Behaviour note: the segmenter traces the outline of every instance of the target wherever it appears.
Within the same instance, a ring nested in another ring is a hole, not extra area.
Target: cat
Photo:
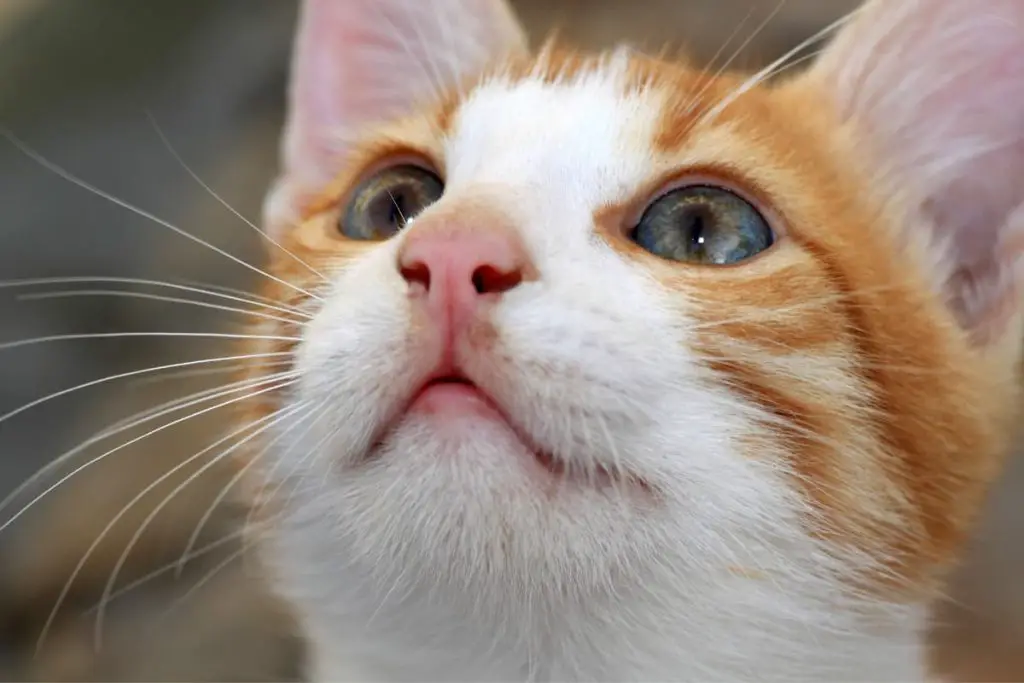
[[[821,36],[828,44],[800,74],[790,69],[795,51],[755,74],[716,73],[622,47],[590,55],[550,41],[533,50],[512,13],[500,0],[303,0],[296,38],[280,177],[268,193],[264,212],[274,278],[262,294],[302,313],[285,319],[253,318],[261,339],[246,341],[246,352],[286,355],[296,382],[248,401],[239,418],[266,431],[236,462],[257,517],[253,537],[276,592],[291,606],[310,645],[308,675],[315,680],[927,680],[924,638],[930,612],[1009,446],[1017,414],[1022,331],[1021,262],[1024,239],[1024,8],[1018,0],[872,0]],[[254,366],[244,379],[281,377]]]

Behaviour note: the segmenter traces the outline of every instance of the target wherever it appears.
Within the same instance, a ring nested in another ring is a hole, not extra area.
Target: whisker
[[[121,379],[129,378],[167,370],[215,363],[275,357],[279,358],[293,356],[292,352],[285,351],[206,358],[163,365],[124,372],[85,382],[72,387],[57,391],[29,402],[0,416],[0,424],[28,410],[55,399],[85,389]]]
[[[826,48],[822,48],[817,50],[814,50],[805,55],[786,63],[779,64],[778,67],[766,73],[764,77],[764,81],[770,80],[807,62],[812,61],[824,53]]]
[[[136,579],[115,591],[107,599],[108,604],[114,601],[147,583],[175,569],[179,562],[175,561],[161,566]],[[240,528],[198,548],[185,558],[186,563],[191,560],[198,559],[219,549],[242,537],[245,533]],[[98,602],[86,611],[85,614],[91,614],[97,611],[102,603]]]
[[[249,548],[244,543],[241,547],[227,556],[213,567],[191,587],[179,597],[172,602],[155,620],[157,622],[164,620],[176,609],[184,603],[204,586],[232,563],[242,558]]]
[[[298,320],[273,315],[252,310],[183,298],[123,290],[73,290],[69,291],[60,291],[38,292],[20,295],[16,298],[23,301],[84,297],[118,297],[133,298],[170,303],[176,303],[235,313],[258,318],[292,324],[301,324]]]
[[[294,284],[273,275],[192,234],[153,214],[94,186],[54,163],[31,148],[6,128],[0,126],[0,134],[29,158],[61,178],[112,203],[170,230],[256,273],[311,298],[322,301],[320,297]]]
[[[622,464],[622,457],[614,441],[605,419],[599,414],[595,414],[604,438],[613,456],[613,460],[615,473],[613,484],[614,489],[619,500],[624,502],[625,498],[622,492],[621,487],[625,471]]]
[[[134,426],[138,426],[140,419],[150,419],[158,413],[165,414],[187,407],[196,403],[229,393],[233,390],[250,386],[257,386],[274,380],[298,375],[298,373],[286,370],[255,377],[246,377],[242,379],[208,388],[183,396],[178,397],[131,415],[115,422],[101,433],[109,436],[121,430],[122,426],[130,423]],[[247,364],[240,364],[223,368],[218,368],[190,371],[194,372],[211,372],[211,370],[236,372],[241,369],[254,367]],[[292,364],[291,360],[279,361],[276,365],[288,368]],[[140,382],[155,379],[150,377],[135,381]],[[171,406],[169,411],[163,410]],[[157,377],[156,379],[169,379]],[[256,367],[266,367],[261,365]]]
[[[768,15],[754,30],[732,53],[722,66],[718,68],[712,76],[706,80],[704,84],[691,100],[686,109],[691,111],[714,83],[734,62],[739,56],[767,27],[772,20],[776,17],[786,4],[787,0],[779,0],[775,7]],[[751,9],[743,23],[752,15],[754,9]],[[732,37],[738,33],[739,27],[729,39],[727,43],[732,41]]]
[[[146,115],[158,136],[168,151],[182,167],[199,185],[217,201],[265,240],[325,282],[329,281],[325,276],[286,248],[254,223],[243,215],[220,196],[187,164],[171,143],[151,112],[147,111]]]
[[[768,75],[772,73],[806,48],[831,34],[847,24],[862,10],[855,9],[817,32],[751,76],[702,115],[690,128],[696,128],[714,120],[725,109],[741,96],[764,81]]]
[[[183,571],[186,560],[200,536],[201,532],[215,511],[221,504],[230,490],[240,482],[249,472],[252,467],[256,464],[281,440],[308,418],[322,413],[327,402],[323,401],[317,408],[311,410],[288,426],[272,439],[235,474],[222,488],[199,521],[187,542],[175,572],[175,577],[180,577]],[[307,426],[307,430],[315,424],[315,420]],[[300,436],[296,441],[302,441]]]
[[[128,385],[140,387],[167,381],[206,377],[223,374],[236,373],[250,368],[261,370],[276,368],[291,365],[293,361],[289,360],[284,360],[271,363],[240,363],[226,365],[222,367],[175,371],[154,376],[135,379],[128,381]]]
[[[268,496],[262,489],[259,495],[260,501],[249,508],[243,527],[250,528],[255,515],[261,511],[264,505],[278,496],[285,482],[291,478],[299,468],[315,455],[318,449],[330,439],[336,435],[336,430],[332,430],[309,449],[309,453],[297,460],[289,471],[274,488]],[[287,457],[302,439],[297,438],[289,445],[263,479],[268,483],[274,480],[277,469],[283,465]],[[325,416],[330,412],[322,409],[319,415],[311,422],[303,432],[303,437]]]
[[[31,509],[41,500],[75,476],[81,472],[123,449],[164,430],[186,421],[221,408],[241,402],[269,392],[277,390],[293,384],[295,380],[291,379],[269,387],[200,410],[160,426],[128,441],[78,466],[34,497],[16,513],[0,525],[0,534]]]
[[[390,588],[385,593],[380,600],[376,609],[371,614],[365,623],[365,628],[369,631],[374,621],[387,604],[391,597],[403,582],[408,572],[410,571],[411,563],[406,563],[401,569],[398,575],[394,580]],[[405,593],[408,594],[408,588]],[[527,680],[533,680],[532,678]]]
[[[100,648],[105,608],[113,591],[118,576],[132,550],[146,529],[164,508],[181,492],[206,472],[223,461],[242,446],[282,421],[305,408],[308,402],[303,401],[284,409],[279,409],[257,420],[246,425],[190,457],[154,481],[142,491],[115,516],[97,539],[96,546],[103,537],[131,507],[173,474],[193,461],[222,443],[258,425],[262,425],[252,433],[232,444],[198,469],[176,487],[150,512],[137,529],[129,541],[114,567],[107,582],[96,614],[94,638],[96,650]]]
[[[409,223],[407,218],[402,211],[400,206],[390,190],[386,190],[390,199],[392,204],[398,213],[403,225]]]
[[[866,287],[858,290],[842,293],[831,293],[800,301],[786,306],[768,309],[750,307],[750,311],[728,318],[692,325],[689,329],[693,331],[705,331],[730,325],[749,323],[763,321],[776,321],[790,314],[800,313],[829,305],[840,304],[846,307],[866,308],[867,304],[858,301],[855,297],[888,292],[897,289],[897,285],[880,285],[876,287]]]
[[[201,283],[182,284],[164,281],[139,278],[123,277],[68,276],[62,277],[28,278],[16,280],[0,281],[0,289],[34,286],[66,284],[134,284],[168,288],[258,306],[272,310],[312,318],[312,316],[300,309],[269,298],[263,297],[240,290]]]
[[[289,312],[312,319],[313,315],[302,307],[246,290],[226,286],[188,280],[182,280],[183,284],[204,288],[211,296],[216,292],[236,295],[245,298],[255,304],[263,305],[268,308],[281,307],[276,309],[285,312]]]
[[[749,363],[751,360],[763,357],[765,347],[790,352],[792,357],[799,358],[807,354],[798,349],[777,340],[761,342],[756,346],[747,346],[740,342],[735,342],[725,339],[716,341],[713,351],[702,351],[702,358],[707,361]],[[856,357],[850,360],[850,372],[869,370],[889,372],[921,376],[931,376],[944,374],[946,370],[940,368],[883,362],[867,358]],[[790,377],[794,380],[806,379],[798,374],[785,373],[776,365],[771,365],[773,375]],[[732,354],[727,352],[733,350]]]
[[[111,332],[109,333],[82,333],[51,335],[33,338],[17,340],[0,344],[0,351],[8,350],[39,343],[74,340],[151,337],[180,337],[212,339],[210,338],[223,339],[300,342],[302,338],[271,335],[261,335],[226,333],[163,332]]]
[[[0,511],[6,509],[10,504],[42,478],[87,448],[121,432],[137,427],[150,421],[209,400],[213,400],[243,390],[247,390],[282,379],[289,379],[299,374],[287,372],[256,380],[244,380],[210,390],[205,390],[181,399],[177,399],[121,420],[91,436],[81,443],[57,457],[42,467],[18,486],[0,502]],[[0,527],[1,531],[16,520],[12,519]]]
[[[711,58],[707,62],[708,66],[716,63],[719,58],[738,35],[746,24],[754,14],[754,8],[750,7],[746,14],[736,25],[733,30],[727,37]],[[716,71],[716,77],[722,73],[735,58],[738,53],[744,48],[749,41],[748,40],[726,60],[725,65]],[[757,35],[759,29],[755,29],[754,35]]]

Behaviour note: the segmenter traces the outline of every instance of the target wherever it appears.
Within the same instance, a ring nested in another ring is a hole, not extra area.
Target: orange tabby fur
[[[714,76],[688,66],[637,55],[630,58],[635,82],[681,94],[667,100],[657,141],[661,154],[695,161],[651,180],[652,193],[674,176],[700,176],[725,181],[769,207],[783,233],[785,257],[719,269],[686,269],[648,255],[621,237],[622,215],[635,215],[651,197],[639,194],[629,206],[606,208],[595,218],[609,244],[700,305],[701,347],[717,377],[779,418],[749,435],[749,458],[763,457],[763,453],[789,452],[807,497],[836,542],[890,559],[882,574],[864,579],[878,590],[898,589],[908,601],[930,595],[956,558],[988,486],[999,471],[1009,443],[1019,387],[1017,377],[1006,372],[1016,346],[990,356],[982,356],[928,288],[930,276],[913,260],[894,265],[888,254],[905,247],[895,234],[889,239],[871,226],[897,222],[905,209],[871,200],[856,148],[835,127],[828,102],[804,81],[748,92],[710,123],[700,124],[700,116],[742,81],[735,75]],[[427,159],[443,172],[444,158],[438,144],[460,99],[453,99],[366,134],[335,181],[307,205],[303,222],[287,232],[282,245],[316,270],[331,270],[376,245],[344,240],[335,233],[336,209],[367,170],[403,155]],[[596,58],[559,47],[529,61],[496,66],[495,71],[560,78],[597,66]],[[269,272],[304,289],[316,287],[317,277],[284,253],[273,251]],[[795,364],[782,376],[770,361],[797,350],[830,360],[827,367],[805,372]],[[260,294],[293,305],[308,305],[307,296],[267,279]],[[262,418],[278,407],[271,395],[249,404],[244,421]],[[295,343],[246,341],[244,352],[289,351]],[[279,323],[271,333],[284,336],[299,331]],[[835,458],[836,448],[857,456]],[[268,322],[255,324],[266,334]]]

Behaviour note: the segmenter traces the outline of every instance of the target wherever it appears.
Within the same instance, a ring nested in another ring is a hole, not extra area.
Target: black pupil
[[[705,242],[704,234],[706,230],[707,214],[702,208],[695,208],[688,213],[686,229],[691,243],[695,249],[699,249]]]

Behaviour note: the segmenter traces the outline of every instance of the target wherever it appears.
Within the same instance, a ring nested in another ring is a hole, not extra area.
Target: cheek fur
[[[572,260],[549,270],[541,281],[509,293],[494,313],[495,341],[485,357],[490,371],[498,374],[503,398],[540,442],[564,458],[584,464],[595,459],[611,469],[622,465],[649,480],[660,494],[655,509],[622,528],[620,541],[637,552],[679,553],[689,572],[729,573],[727,556],[763,556],[756,563],[787,573],[773,548],[800,531],[792,511],[798,508],[775,460],[750,458],[741,435],[750,432],[756,414],[729,390],[714,384],[697,351],[696,319],[687,317],[678,293],[666,294],[641,268],[596,244]],[[359,553],[394,552],[411,538],[447,537],[445,558],[486,552],[516,575],[527,570],[524,557],[547,558],[554,566],[591,563],[598,544],[585,541],[593,531],[614,528],[599,501],[570,495],[564,500],[541,500],[509,472],[501,439],[480,435],[474,447],[496,449],[492,456],[480,451],[464,456],[413,425],[398,432],[374,466],[338,481],[330,471],[365,451],[392,393],[410,389],[402,382],[415,358],[404,286],[392,268],[394,246],[384,245],[349,265],[337,278],[299,347],[300,400],[329,403],[332,414],[308,434],[301,453],[318,443],[325,456],[312,459],[306,477],[320,471],[343,490],[321,492],[343,524],[338,531],[362,548]],[[485,541],[500,527],[525,549],[509,555]],[[446,514],[463,520],[466,510],[483,506],[484,513],[469,516],[449,533]],[[706,556],[673,538],[694,538],[698,547],[719,549]],[[508,498],[511,509],[486,511],[490,501]],[[372,529],[377,517],[392,530],[383,536]],[[404,509],[400,523],[389,510]],[[432,530],[419,525],[441,523]]]

